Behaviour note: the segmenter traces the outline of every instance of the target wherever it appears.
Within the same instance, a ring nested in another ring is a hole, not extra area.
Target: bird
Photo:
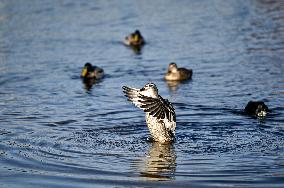
[[[84,78],[85,80],[96,79],[96,80],[100,79],[104,77],[104,70],[102,68],[95,66],[94,67],[91,63],[87,62],[84,66],[81,73],[81,78]]]
[[[139,30],[135,30],[135,32],[130,34],[131,35],[126,36],[124,40],[124,44],[128,46],[136,47],[140,47],[144,45],[145,43],[145,41]]]
[[[249,101],[246,106],[244,111],[245,111],[246,114],[252,116],[260,117],[264,117],[266,116],[269,111],[270,113],[270,111],[263,101]]]
[[[176,63],[173,62],[169,64],[167,73],[165,74],[164,79],[168,81],[180,81],[187,80],[192,78],[192,69],[180,68],[178,68]]]
[[[157,86],[153,83],[147,83],[144,87],[140,89],[128,87],[129,86],[123,86],[123,91],[128,100],[141,109],[146,113],[145,117],[148,128],[151,135],[154,141],[164,144],[172,143],[175,139],[176,117],[175,110],[173,106],[167,99],[163,99],[158,93]]]

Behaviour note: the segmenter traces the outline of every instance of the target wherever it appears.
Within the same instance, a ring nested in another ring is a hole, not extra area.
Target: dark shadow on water
[[[115,45],[119,45],[123,46],[122,45],[126,47],[127,48],[131,49],[134,53],[135,54],[137,55],[141,55],[143,50],[144,45],[136,45],[138,46],[131,45],[127,45],[121,41],[115,41],[111,43]]]
[[[140,55],[141,55],[143,50],[144,45],[127,45],[122,42],[119,42],[119,44],[121,44],[128,48],[129,48],[135,53],[133,54]]]
[[[84,88],[87,92],[91,91],[94,85],[100,82],[101,82],[101,80],[91,79],[82,79],[82,82],[84,86]]]
[[[142,53],[143,46],[129,46],[129,48],[131,48],[135,54],[139,55],[143,54]]]
[[[143,169],[140,173],[140,177],[146,178],[147,180],[162,181],[173,180],[175,176],[176,168],[177,164],[176,163],[176,158],[177,158],[175,150],[173,145],[171,144],[160,144],[156,142],[153,142],[152,145],[149,150],[144,161],[144,166],[141,168]]]

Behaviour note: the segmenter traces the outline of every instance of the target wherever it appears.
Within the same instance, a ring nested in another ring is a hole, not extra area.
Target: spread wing
[[[123,86],[123,92],[124,92],[126,97],[128,97],[128,101],[132,102],[134,105],[140,108],[141,104],[141,102],[139,102],[139,97],[138,97],[140,93],[139,94],[140,90],[141,89],[132,88],[126,87],[128,86]]]
[[[151,115],[159,119],[167,119],[171,122],[172,121],[176,122],[176,117],[175,113],[174,108],[170,102],[168,100],[164,99],[160,96],[158,98],[154,98],[143,95],[140,94],[140,90],[139,89],[131,88],[124,86],[123,88],[125,95],[128,99],[130,101],[136,106],[144,110],[144,112],[148,112]]]

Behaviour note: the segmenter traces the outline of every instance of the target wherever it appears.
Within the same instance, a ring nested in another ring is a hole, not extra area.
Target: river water
[[[133,1],[129,0],[117,1],[67,1],[63,0],[41,1],[1,0],[0,5],[0,187],[179,187],[284,187],[284,1],[262,0],[215,0],[187,1],[149,0]],[[144,112],[130,104],[122,94],[122,85],[139,88],[148,82],[154,82],[158,87],[160,95],[172,102],[177,114],[176,142],[170,145],[160,145],[149,141],[149,134],[145,121]],[[162,79],[169,63],[175,61],[181,67],[193,68],[193,80],[181,83],[168,83]],[[80,80],[81,69],[86,62],[102,67],[107,75],[103,80],[88,88]],[[249,100],[263,100],[272,111],[265,119],[257,119],[243,115],[242,111]],[[138,53],[122,44],[124,37],[138,28],[147,42],[143,49]]]

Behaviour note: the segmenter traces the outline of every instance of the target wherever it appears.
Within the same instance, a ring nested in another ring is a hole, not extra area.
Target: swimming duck
[[[245,113],[248,115],[259,117],[265,117],[270,110],[268,108],[263,101],[249,101],[245,108]]]
[[[87,62],[84,66],[81,73],[81,78],[88,79],[95,79],[97,80],[103,78],[104,74],[104,70],[102,68],[95,66],[94,67],[91,63]]]
[[[125,95],[133,104],[146,112],[146,117],[145,115],[147,125],[153,140],[163,144],[173,142],[175,138],[176,119],[175,110],[171,103],[167,99],[163,99],[158,93],[158,90],[155,84],[151,83],[147,83],[144,87],[140,89],[132,88],[125,86],[123,86],[123,91]]]
[[[192,69],[180,68],[177,67],[177,64],[172,62],[173,63],[170,63],[168,67],[168,71],[165,76],[164,75],[165,80],[172,81],[181,81],[191,79],[192,75]]]
[[[140,47],[145,44],[145,43],[144,39],[139,30],[135,30],[135,32],[130,34],[129,36],[125,37],[124,44],[129,46]]]

